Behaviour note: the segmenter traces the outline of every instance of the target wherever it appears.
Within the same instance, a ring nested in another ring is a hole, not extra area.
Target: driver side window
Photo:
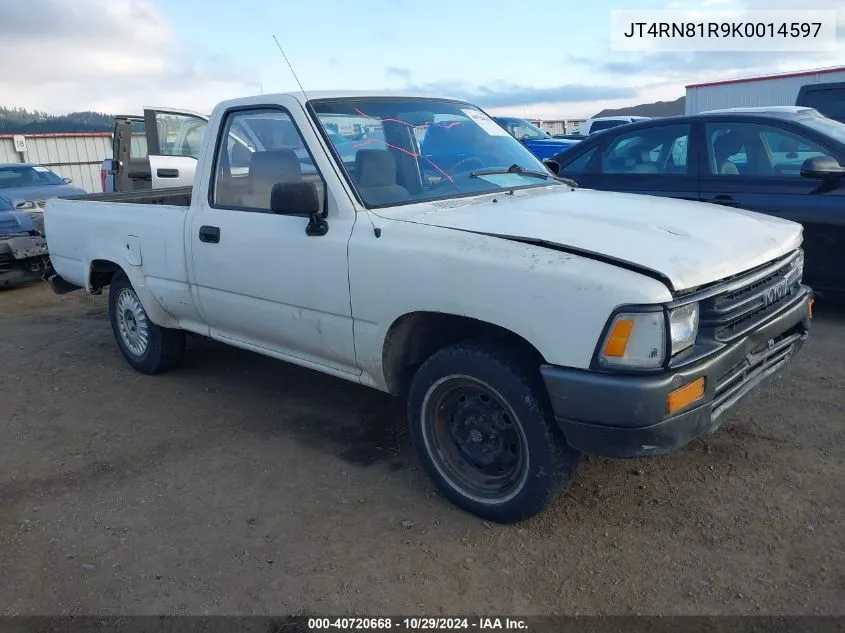
[[[320,207],[325,208],[325,183],[293,120],[287,112],[278,108],[262,107],[254,110],[237,110],[229,113],[224,120],[224,134],[218,143],[211,205],[218,208],[269,213],[271,209],[271,197],[274,186],[280,184],[311,182],[316,185]],[[257,128],[263,132],[256,142],[251,141]]]

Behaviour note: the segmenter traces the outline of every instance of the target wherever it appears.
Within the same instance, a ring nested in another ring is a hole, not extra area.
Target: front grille
[[[740,363],[723,374],[717,381],[712,408],[712,415],[714,419],[743,395],[748,390],[767,376],[774,373],[789,360],[802,338],[803,332],[793,331],[771,340],[753,352]]]
[[[715,339],[720,342],[729,342],[747,333],[764,323],[792,301],[801,288],[803,268],[803,252],[798,250],[780,261],[744,277],[748,282],[743,284],[743,278],[737,279],[727,291],[701,301],[701,327],[710,331]]]

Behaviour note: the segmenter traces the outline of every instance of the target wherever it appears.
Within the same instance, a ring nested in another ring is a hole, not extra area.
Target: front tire
[[[447,499],[470,513],[500,523],[514,523],[528,518],[542,511],[570,485],[581,454],[569,447],[556,424],[535,364],[504,345],[469,341],[448,346],[435,353],[422,365],[413,378],[408,397],[408,413],[411,437],[427,472]]]
[[[113,332],[119,348],[124,357],[133,368],[145,374],[155,374],[164,372],[176,366],[181,362],[185,347],[185,333],[181,330],[160,327],[150,320],[130,282],[123,271],[117,271],[111,281],[109,291],[109,313]]]

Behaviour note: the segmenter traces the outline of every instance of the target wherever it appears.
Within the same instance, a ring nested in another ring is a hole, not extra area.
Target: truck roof
[[[354,98],[382,98],[386,97],[403,98],[444,99],[469,103],[464,99],[429,93],[412,91],[385,91],[365,90],[361,91],[341,90],[324,90],[320,91],[308,91],[307,96],[301,91],[294,91],[270,94],[265,94],[236,98],[224,101],[220,104],[232,104],[243,101],[255,102],[259,100],[266,101],[278,97],[293,97],[303,105],[311,100]]]

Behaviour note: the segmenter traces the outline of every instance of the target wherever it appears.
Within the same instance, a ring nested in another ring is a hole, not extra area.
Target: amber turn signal
[[[669,414],[673,414],[678,411],[703,398],[705,391],[705,377],[700,377],[694,381],[670,393],[667,398],[667,410]]]
[[[807,303],[808,311],[808,317],[813,318],[814,297],[810,297],[808,300],[808,305]]]
[[[633,329],[634,323],[632,319],[620,319],[615,324],[605,345],[604,354],[610,357],[624,357],[626,348]]]

